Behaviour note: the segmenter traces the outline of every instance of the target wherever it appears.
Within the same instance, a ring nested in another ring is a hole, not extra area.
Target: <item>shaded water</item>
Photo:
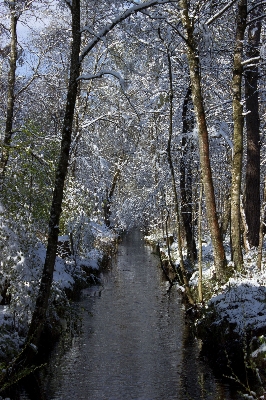
[[[82,298],[77,307],[77,311],[82,317],[82,333],[74,338],[69,349],[65,351],[59,346],[53,355],[44,382],[46,398],[50,400],[72,400],[77,399],[100,400],[163,400],[167,399],[198,400],[222,400],[237,399],[228,386],[216,380],[211,371],[198,357],[198,344],[190,334],[185,321],[184,309],[180,295],[174,287],[168,294],[166,284],[158,264],[158,258],[151,253],[151,247],[145,246],[140,232],[134,231],[127,235],[120,246],[111,271],[103,275],[103,286],[97,286],[84,290]]]

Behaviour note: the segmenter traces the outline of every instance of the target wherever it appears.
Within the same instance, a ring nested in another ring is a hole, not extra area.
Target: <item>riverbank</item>
[[[56,347],[47,366],[42,371],[42,387],[46,397],[39,396],[38,400],[108,399],[123,400],[135,399],[172,400],[180,399],[187,400],[239,400],[239,397],[231,387],[216,379],[208,365],[199,357],[198,344],[188,327],[185,315],[185,308],[178,290],[174,287],[167,292],[168,284],[159,268],[157,255],[153,254],[152,248],[144,243],[142,234],[138,231],[133,231],[125,235],[113,260],[111,269],[103,273],[100,285],[93,285],[83,291],[80,300],[74,303],[75,314],[80,322],[80,332],[71,338],[68,348],[65,344]],[[24,392],[22,400],[36,400],[29,394]]]
[[[228,278],[222,283],[218,283],[214,277],[213,261],[211,255],[211,241],[205,241],[203,247],[203,277],[202,281],[203,301],[198,302],[198,290],[199,276],[197,263],[193,268],[189,263],[186,263],[189,280],[189,286],[195,302],[194,306],[189,306],[187,312],[192,328],[197,336],[202,342],[202,353],[208,357],[214,367],[240,385],[242,393],[247,395],[251,399],[264,399],[266,384],[266,376],[265,372],[266,358],[266,272],[257,270],[255,254],[251,251],[245,255],[244,269],[235,273],[228,259]],[[172,239],[167,239],[152,235],[145,238],[160,250],[161,260],[169,276],[173,280],[174,270],[179,268],[180,259],[176,242]],[[184,287],[179,283],[180,289],[184,293]],[[171,264],[169,260],[169,253],[171,258]]]
[[[116,250],[118,236],[104,225],[91,222],[86,228],[90,237],[88,243],[90,243],[85,252],[78,251],[77,247],[73,250],[70,237],[66,236],[59,237],[58,246],[58,254],[55,265],[54,276],[49,304],[47,322],[44,329],[40,347],[38,351],[40,358],[50,350],[55,342],[65,330],[75,330],[75,324],[71,305],[72,301],[78,297],[82,289],[100,281],[102,271],[110,267],[112,257]],[[10,270],[10,276],[6,277],[7,287],[0,298],[0,392],[10,384],[6,379],[8,368],[12,368],[12,364],[22,349],[25,341],[38,290],[38,284],[46,253],[45,245],[41,241],[37,241],[34,246],[28,246],[28,252],[20,255],[14,268]]]

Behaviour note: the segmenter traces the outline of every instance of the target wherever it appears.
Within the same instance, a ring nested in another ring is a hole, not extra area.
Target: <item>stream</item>
[[[173,399],[192,400],[230,400],[239,398],[228,385],[216,379],[207,364],[199,355],[199,343],[190,333],[185,317],[185,311],[180,294],[174,286],[168,293],[167,284],[158,265],[158,257],[153,254],[150,246],[145,245],[141,233],[137,231],[133,231],[124,237],[110,271],[106,271],[102,277],[102,285],[91,287],[83,291],[80,301],[75,304],[75,314],[81,322],[82,331],[72,337],[70,345],[58,344],[51,356],[49,364],[42,378],[43,398],[50,400],[73,400],[77,399],[92,400],[169,400]],[[35,398],[24,392],[20,398],[25,399],[40,400],[40,396]]]

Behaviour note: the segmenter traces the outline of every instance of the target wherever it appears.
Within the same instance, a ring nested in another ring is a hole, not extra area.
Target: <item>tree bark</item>
[[[263,246],[264,230],[265,226],[266,208],[266,178],[265,176],[264,180],[263,199],[261,207],[260,220],[259,239],[258,254],[257,263],[257,267],[260,271],[261,269],[262,264]]]
[[[248,240],[250,245],[257,247],[259,243],[260,209],[260,128],[259,105],[258,80],[259,76],[258,65],[258,60],[252,60],[252,66],[245,67],[245,93],[247,113],[246,118],[247,142],[247,151],[246,174],[245,180],[246,184],[245,195],[245,208],[246,220],[248,227]],[[248,30],[247,56],[252,59],[259,57],[260,53],[259,49],[261,29],[261,20],[257,19],[262,13],[262,5],[259,5],[250,12],[250,19],[254,21],[250,23]]]
[[[173,192],[174,196],[176,221],[177,237],[178,248],[180,261],[180,268],[185,288],[187,298],[190,304],[194,304],[194,301],[191,292],[188,279],[187,277],[187,273],[185,269],[183,255],[181,237],[180,219],[179,208],[179,204],[176,184],[174,167],[172,159],[171,145],[172,141],[173,131],[173,100],[174,96],[173,85],[173,79],[171,57],[171,55],[168,49],[167,54],[168,63],[169,79],[169,132],[167,148],[167,153],[172,182]]]
[[[181,16],[182,23],[186,34],[187,52],[190,74],[192,92],[192,96],[198,129],[200,161],[202,173],[204,190],[205,194],[208,225],[209,227],[212,241],[215,267],[218,278],[222,278],[226,264],[226,258],[216,210],[215,195],[210,162],[209,145],[209,139],[202,93],[201,87],[200,64],[197,52],[196,44],[193,32],[193,25],[189,15],[189,8],[187,0],[180,0]]]
[[[15,91],[16,73],[17,51],[17,27],[18,15],[16,9],[16,1],[9,3],[10,11],[10,23],[11,39],[10,46],[9,65],[8,80],[7,103],[6,118],[4,139],[2,146],[2,152],[0,162],[0,189],[1,191],[4,178],[6,167],[8,162],[13,131],[14,108],[15,100]]]
[[[242,165],[243,153],[243,133],[244,121],[242,99],[242,76],[243,68],[242,63],[243,43],[246,25],[247,11],[247,0],[240,0],[238,6],[236,32],[236,40],[234,52],[232,85],[233,101],[233,122],[234,126],[233,139],[234,148],[233,146],[232,171],[231,196],[231,227],[232,259],[236,268],[241,268],[243,265],[243,259],[241,241],[241,216],[240,211],[241,199],[240,201],[241,191]]]
[[[192,209],[192,186],[191,155],[192,150],[190,141],[187,137],[187,133],[192,131],[194,127],[194,118],[191,114],[189,117],[188,106],[192,102],[191,95],[191,87],[189,86],[184,100],[183,107],[182,118],[183,126],[182,149],[181,157],[180,162],[180,180],[181,202],[181,213],[185,230],[186,235],[187,251],[187,257],[193,264],[197,258],[197,251],[196,244],[193,232]]]
[[[110,227],[111,207],[112,200],[114,193],[115,189],[120,178],[121,172],[119,165],[118,165],[114,174],[111,188],[108,194],[108,189],[107,191],[107,197],[105,201],[104,208],[104,217],[105,223],[107,227]]]
[[[203,278],[202,271],[202,206],[203,190],[202,183],[200,183],[200,189],[199,204],[199,208],[198,215],[199,213],[198,222],[198,245],[199,249],[198,262],[198,270],[199,274],[198,283],[198,299],[199,303],[202,303],[203,301],[202,281],[202,276]]]

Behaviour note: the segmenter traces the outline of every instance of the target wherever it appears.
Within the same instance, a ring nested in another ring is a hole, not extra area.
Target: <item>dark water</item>
[[[199,358],[198,343],[190,334],[185,319],[185,314],[180,295],[174,287],[169,294],[155,255],[151,254],[151,248],[145,245],[139,232],[134,231],[125,237],[113,264],[112,270],[103,276],[103,285],[92,287],[84,291],[82,299],[77,306],[77,312],[82,318],[82,333],[73,339],[70,347],[63,351],[60,345],[54,353],[44,380],[45,398],[51,400],[72,400],[77,399],[100,400],[169,400],[173,399],[192,400],[222,400],[237,399],[228,386],[216,380],[207,365]],[[25,395],[20,398],[29,398]]]

